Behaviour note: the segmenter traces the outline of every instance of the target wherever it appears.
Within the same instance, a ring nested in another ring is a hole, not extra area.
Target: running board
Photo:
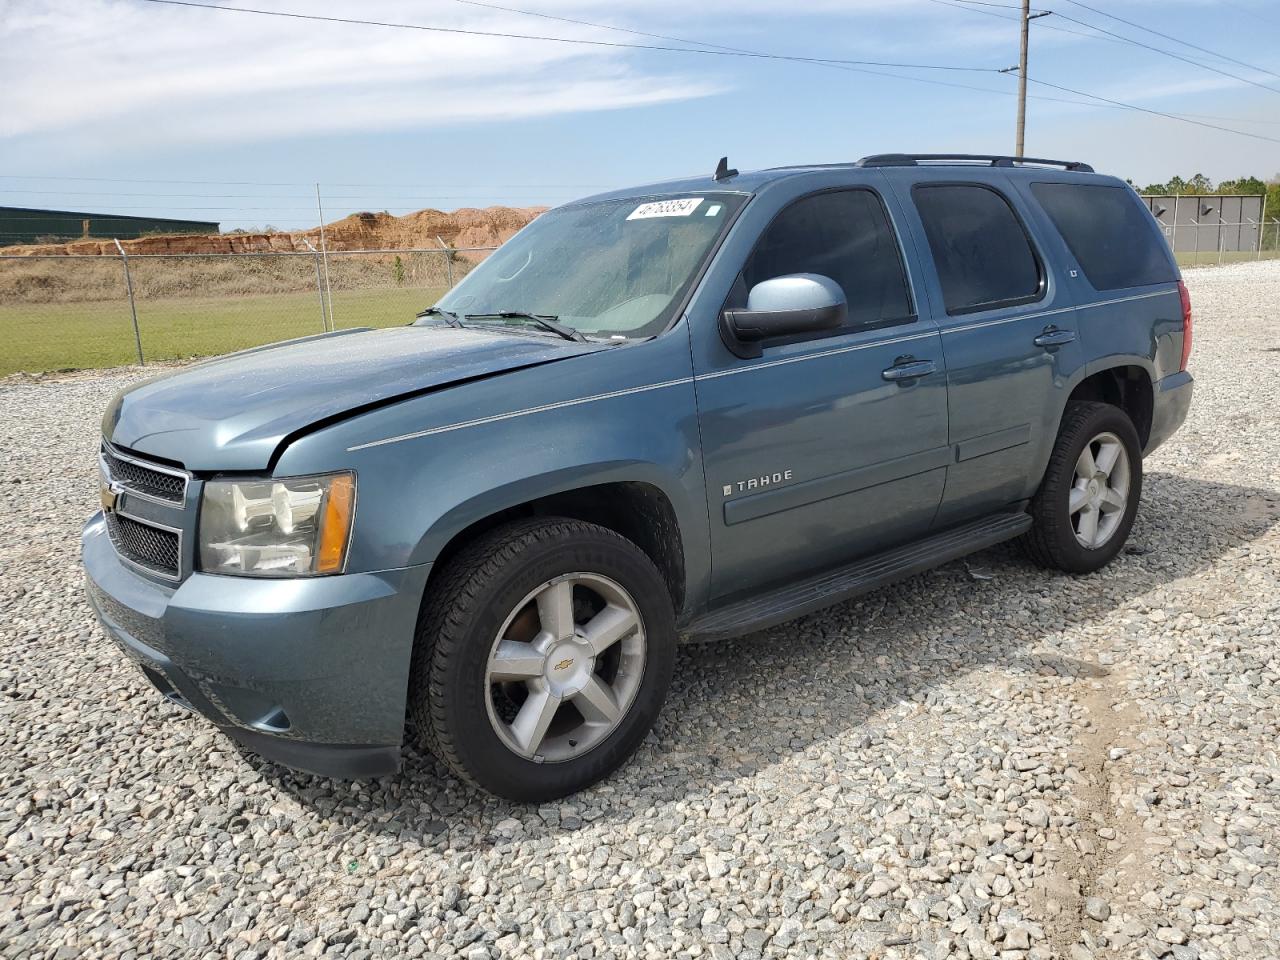
[[[1020,535],[1032,526],[1032,518],[1024,513],[999,513],[939,533],[905,546],[895,548],[785,586],[764,594],[750,597],[703,615],[691,622],[680,631],[682,638],[701,642],[731,638],[766,628],[849,599]]]

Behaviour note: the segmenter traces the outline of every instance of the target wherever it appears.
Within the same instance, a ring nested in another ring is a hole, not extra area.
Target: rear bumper
[[[1155,385],[1151,428],[1144,453],[1148,455],[1170,437],[1185,421],[1191,403],[1194,385],[1193,379],[1189,371],[1181,371],[1161,379]]]
[[[410,660],[417,613],[430,565],[371,573],[293,580],[262,580],[194,574],[175,587],[153,581],[123,564],[111,545],[100,514],[84,527],[82,548],[89,601],[109,635],[166,698],[205,717],[252,751],[287,766],[327,776],[364,777],[394,773],[399,767]]]

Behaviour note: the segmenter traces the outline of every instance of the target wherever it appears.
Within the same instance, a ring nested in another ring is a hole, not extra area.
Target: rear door
[[[1023,192],[1039,205],[1060,235],[1063,246],[1061,257],[1075,274],[1072,283],[1078,294],[1082,349],[1092,373],[1095,368],[1128,365],[1146,366],[1154,382],[1181,369],[1183,320],[1177,285],[1179,274],[1166,242],[1138,196],[1124,183],[1093,178],[1093,182],[1047,181],[1020,185]]]
[[[1079,365],[1077,319],[1070,295],[1042,252],[1045,246],[1036,236],[1037,225],[1015,209],[1008,179],[990,172],[970,180],[952,168],[889,171],[909,214],[921,253],[932,261],[934,269],[924,271],[933,318],[940,328],[947,368],[950,436],[953,457],[935,526],[944,527],[1032,496],[1038,484],[1042,458],[1054,439],[1070,372]]]
[[[945,371],[939,334],[931,318],[918,316],[897,231],[881,191],[868,186],[853,186],[802,195],[773,210],[758,202],[750,209],[760,236],[744,260],[724,307],[741,307],[752,285],[785,274],[812,273],[827,276],[842,286],[850,306],[847,326],[804,339],[767,345],[760,358],[738,358],[720,340],[713,317],[700,318],[706,335],[695,342],[695,374],[712,535],[713,595],[723,597],[784,580],[919,535],[928,529],[940,500],[948,457]],[[914,364],[918,376],[896,380],[893,367]]]

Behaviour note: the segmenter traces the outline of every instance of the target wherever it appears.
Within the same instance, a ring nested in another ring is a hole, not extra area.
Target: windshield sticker
[[[712,204],[707,210],[705,214],[706,217],[713,217],[719,214],[720,210],[722,209],[722,205],[718,204]]]
[[[627,220],[632,220],[671,217],[689,217],[702,202],[704,198],[681,198],[647,203],[640,205],[628,215]]]

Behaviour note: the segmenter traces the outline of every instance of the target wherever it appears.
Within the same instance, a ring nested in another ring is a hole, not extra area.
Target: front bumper
[[[195,574],[175,586],[154,581],[124,564],[111,544],[100,513],[87,522],[81,538],[88,599],[108,633],[167,699],[201,714],[251,750],[273,761],[325,776],[364,777],[394,773],[399,767],[410,662],[418,611],[430,565],[342,576],[274,580]]]
[[[1184,370],[1163,378],[1156,383],[1153,401],[1152,422],[1147,443],[1143,452],[1148,455],[1170,437],[1184,422],[1188,414],[1193,394],[1194,382],[1190,373]]]

